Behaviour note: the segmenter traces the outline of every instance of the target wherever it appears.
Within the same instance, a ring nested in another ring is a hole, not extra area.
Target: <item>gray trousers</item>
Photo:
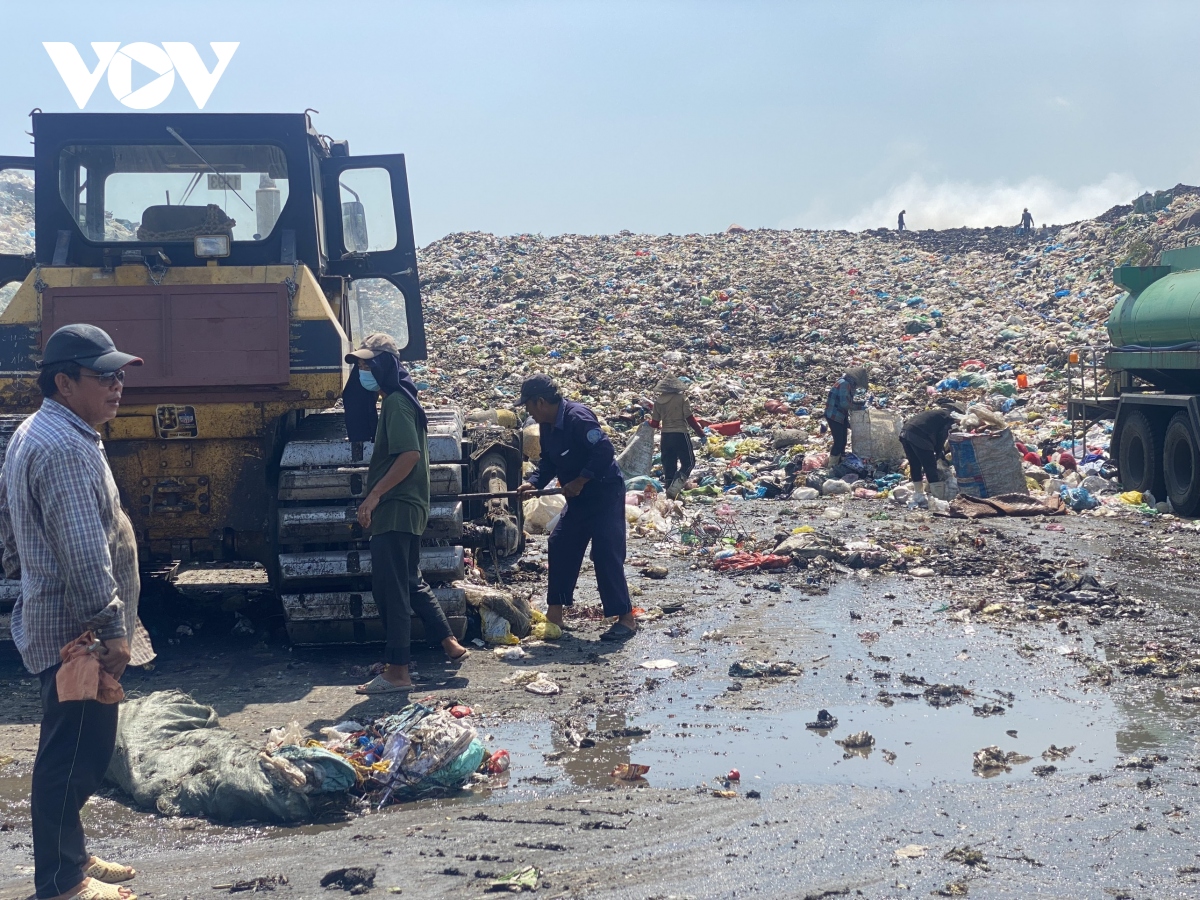
[[[453,633],[443,609],[421,574],[419,568],[420,535],[392,531],[371,536],[372,592],[386,632],[385,663],[397,665],[409,665],[411,661],[411,619],[414,614],[421,618],[429,641],[439,643]]]

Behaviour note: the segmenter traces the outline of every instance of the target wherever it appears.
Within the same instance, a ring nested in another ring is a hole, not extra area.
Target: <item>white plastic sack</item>
[[[523,454],[529,461],[536,463],[540,458],[541,445],[540,444],[540,426],[536,424],[526,426],[522,430]]]
[[[865,461],[897,464],[906,457],[899,440],[903,421],[899,415],[885,410],[874,408],[849,411],[849,423],[851,435],[851,448],[856,456]]]
[[[814,488],[806,487],[797,487],[791,494],[789,499],[801,501],[806,500],[815,500],[820,496],[820,492]]]
[[[547,534],[552,527],[552,521],[556,519],[566,507],[566,498],[561,495],[548,495],[528,499],[523,502],[525,529],[531,534]]]
[[[649,475],[654,455],[654,429],[648,422],[644,422],[637,430],[624,449],[616,458],[617,463],[626,479]]]
[[[827,496],[846,494],[851,492],[851,485],[843,480],[837,479],[828,479],[822,484],[821,493]]]

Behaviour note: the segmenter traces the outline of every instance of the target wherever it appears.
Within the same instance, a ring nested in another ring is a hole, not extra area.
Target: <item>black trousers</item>
[[[901,437],[901,442],[910,466],[910,477],[914,484],[919,485],[923,474],[930,484],[938,483],[940,479],[937,469],[937,456],[933,448],[910,442]]]
[[[385,663],[397,665],[409,665],[411,661],[411,619],[414,614],[421,618],[429,641],[440,643],[453,633],[443,609],[421,574],[419,568],[420,535],[402,532],[387,532],[371,536],[372,592],[386,632]]]
[[[845,455],[849,431],[849,427],[848,422],[844,423],[839,423],[827,418],[829,429],[833,439],[833,444],[830,453],[833,456],[841,456]]]
[[[695,466],[695,460],[694,453],[689,435],[685,433],[670,433],[664,432],[661,437],[661,456],[664,475],[664,487],[668,487],[675,479],[677,474],[686,480]]]
[[[624,484],[619,480],[608,483],[591,481],[579,496],[569,499],[567,506],[547,541],[548,571],[547,604],[569,606],[573,604],[574,594],[586,551],[590,542],[598,590],[604,615],[610,617],[625,615],[633,609],[624,570],[627,529],[625,518]]]
[[[39,674],[43,712],[38,750],[32,776],[31,806],[35,867],[35,885],[37,898],[53,898],[82,883],[89,858],[80,812],[88,799],[99,787],[111,760],[115,744],[118,719],[118,704],[103,704],[96,701],[59,702],[55,680],[59,665]]]

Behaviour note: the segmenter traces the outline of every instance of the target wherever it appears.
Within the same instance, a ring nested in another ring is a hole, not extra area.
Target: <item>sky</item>
[[[89,42],[191,42],[210,69],[218,60],[208,41],[240,42],[205,106],[205,112],[300,112],[313,107],[319,131],[350,142],[352,154],[405,153],[419,244],[459,231],[515,233],[716,232],[736,223],[748,228],[866,228],[892,225],[903,207],[910,228],[1016,224],[1027,205],[1036,222],[1062,223],[1097,214],[1146,190],[1200,182],[1200,117],[1195,115],[1200,3],[940,2],[619,2],[474,0],[427,2],[206,1],[201,3],[45,2],[8,5],[6,52],[0,58],[0,154],[28,154],[28,112],[78,110],[42,42],[73,42],[90,68],[97,62]],[[179,78],[157,112],[196,112],[197,105]],[[85,110],[126,112],[103,77]],[[133,88],[154,77],[134,64]]]

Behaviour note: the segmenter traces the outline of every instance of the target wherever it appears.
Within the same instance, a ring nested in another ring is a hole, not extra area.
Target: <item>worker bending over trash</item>
[[[941,481],[937,466],[938,461],[950,462],[946,456],[946,442],[956,421],[963,416],[958,406],[949,405],[920,413],[905,421],[900,436],[900,441],[909,463],[911,480],[914,486],[914,500],[917,505],[927,509],[928,504],[923,483],[923,477],[929,481],[931,487]]]
[[[623,641],[638,632],[623,568],[626,554],[625,485],[610,441],[602,430],[595,414],[583,404],[564,399],[554,381],[547,375],[536,374],[524,380],[519,401],[540,427],[541,453],[538,468],[518,490],[523,494],[537,490],[557,478],[568,503],[548,540],[549,573],[547,618],[561,628],[565,606],[573,605],[575,588],[589,541],[604,616],[618,619],[600,638],[607,641]]]
[[[667,376],[658,383],[650,424],[656,428],[661,428],[661,455],[667,498],[675,500],[681,493],[695,464],[695,456],[688,433],[689,426],[703,441],[704,437],[703,428],[693,413],[685,393],[686,385],[678,376]]]
[[[365,336],[360,348],[345,357],[356,368],[345,392],[354,407],[357,399],[367,399],[369,413],[374,414],[374,395],[383,396],[368,473],[368,491],[358,509],[357,518],[364,531],[369,530],[372,567],[372,593],[386,632],[385,670],[355,691],[360,694],[375,695],[405,692],[413,687],[411,675],[411,620],[414,613],[422,619],[428,639],[439,642],[452,662],[464,661],[470,652],[456,640],[441,605],[424,580],[419,569],[420,541],[428,520],[430,503],[429,460],[427,437],[428,420],[410,375],[400,364],[398,346],[390,336],[380,333]]]
[[[858,390],[866,391],[868,387],[868,375],[866,369],[861,367],[847,370],[831,389],[828,397],[824,415],[829,427],[833,440],[829,461],[831,467],[841,464],[846,450],[849,427],[849,411],[853,408],[862,408],[863,404],[855,401],[855,395]]]

